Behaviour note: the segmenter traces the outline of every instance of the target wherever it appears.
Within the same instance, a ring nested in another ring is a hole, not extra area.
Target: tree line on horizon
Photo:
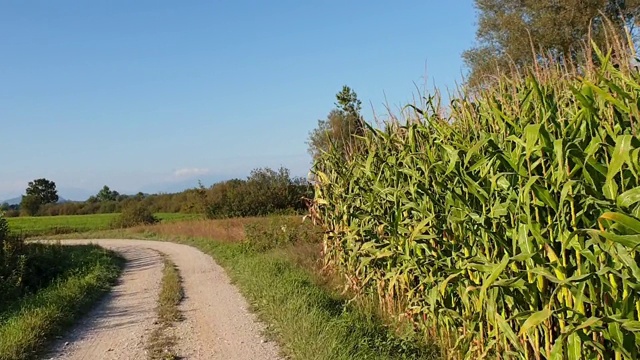
[[[276,170],[269,168],[255,168],[246,179],[234,179],[213,184],[209,187],[201,186],[175,193],[165,194],[150,194],[138,193],[134,195],[125,195],[111,189],[106,185],[96,194],[83,201],[71,201],[59,203],[55,182],[47,179],[37,179],[29,183],[19,206],[10,206],[6,203],[0,206],[0,212],[4,211],[6,217],[31,216],[83,215],[110,213],[119,213],[129,208],[142,207],[154,213],[184,213],[201,214],[209,218],[220,218],[242,216],[261,216],[276,213],[299,213],[306,210],[305,200],[312,197],[311,185],[305,178],[293,177],[288,169],[283,167]]]

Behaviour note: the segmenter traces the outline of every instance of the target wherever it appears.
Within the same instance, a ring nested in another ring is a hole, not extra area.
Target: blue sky
[[[29,181],[43,176],[56,182],[62,196],[78,198],[94,193],[104,184],[123,193],[169,191],[194,184],[201,178],[205,183],[233,177],[246,177],[252,168],[288,166],[295,175],[307,175],[310,162],[305,143],[308,133],[333,108],[336,94],[345,83],[354,89],[362,101],[366,118],[371,121],[373,111],[383,114],[387,103],[394,110],[412,100],[417,87],[453,87],[465,72],[460,54],[473,45],[476,20],[472,0],[440,1],[251,1],[75,0],[14,1],[0,1],[0,131],[2,150],[0,157],[0,200],[20,195]]]

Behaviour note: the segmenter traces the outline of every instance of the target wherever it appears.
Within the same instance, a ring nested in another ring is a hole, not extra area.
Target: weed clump
[[[302,217],[292,216],[275,216],[267,218],[262,221],[256,221],[246,224],[244,228],[245,234],[244,246],[246,250],[262,252],[279,247],[301,243],[317,243],[321,241],[321,237],[320,228],[316,227],[309,221],[303,221]]]

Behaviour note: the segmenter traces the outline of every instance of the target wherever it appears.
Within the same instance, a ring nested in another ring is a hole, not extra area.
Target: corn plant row
[[[375,292],[388,311],[400,312],[424,330],[425,336],[438,338],[447,356],[457,358],[572,359],[637,359],[640,348],[640,219],[640,74],[612,65],[610,58],[599,53],[601,66],[572,71],[558,67],[524,77],[502,78],[497,86],[471,96],[461,95],[453,101],[445,116],[431,100],[404,124],[387,124],[383,129],[370,127],[365,135],[357,139],[359,151],[347,156],[333,149],[321,155],[314,164],[315,200],[311,211],[325,229],[324,251],[327,264],[342,273],[356,293]]]

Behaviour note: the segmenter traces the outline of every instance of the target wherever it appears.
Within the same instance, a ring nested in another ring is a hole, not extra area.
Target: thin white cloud
[[[177,178],[188,178],[201,175],[209,174],[210,170],[206,168],[183,168],[175,171],[173,175]]]

